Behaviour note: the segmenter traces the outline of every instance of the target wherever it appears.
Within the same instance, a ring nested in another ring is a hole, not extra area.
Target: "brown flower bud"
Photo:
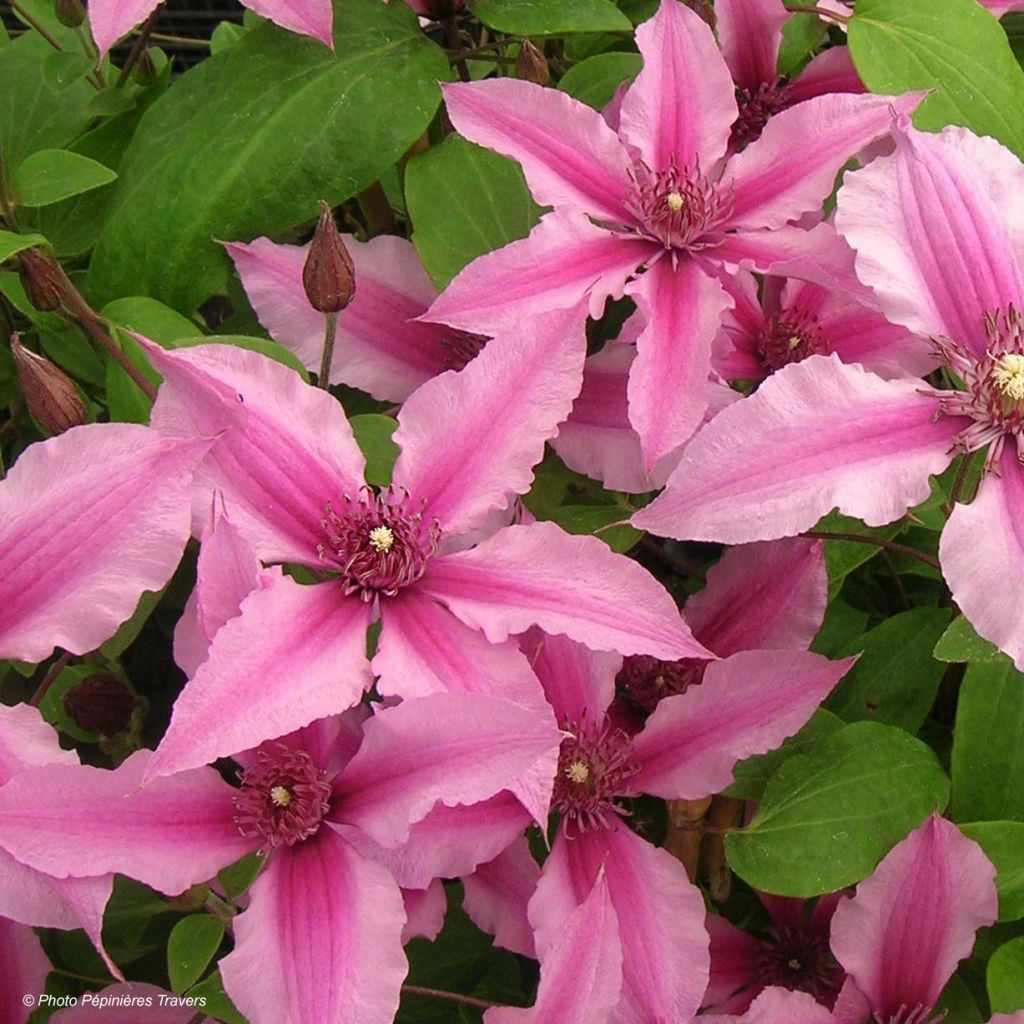
[[[87,417],[86,406],[79,391],[71,379],[51,361],[23,347],[18,333],[11,336],[11,349],[26,405],[31,415],[40,426],[52,436],[85,422]]]
[[[549,79],[549,71],[548,64],[541,49],[528,38],[524,37],[522,41],[518,58],[516,64],[516,77],[540,85],[546,85]]]
[[[64,279],[59,267],[52,258],[39,249],[33,248],[23,251],[18,257],[20,278],[27,297],[35,308],[44,312],[50,312],[60,308],[64,291]]]
[[[317,310],[324,313],[335,313],[344,309],[353,298],[356,286],[353,263],[335,223],[331,210],[326,202],[322,202],[320,215],[303,269],[303,285],[310,304]]]
[[[55,15],[60,24],[69,28],[76,28],[84,22],[86,14],[84,6],[80,0],[55,0]]]
[[[65,712],[82,729],[105,736],[113,736],[128,729],[134,707],[134,696],[118,679],[110,675],[96,675],[87,678],[79,685],[64,695],[63,704]]]

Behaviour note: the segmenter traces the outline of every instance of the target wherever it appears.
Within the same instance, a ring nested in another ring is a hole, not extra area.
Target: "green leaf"
[[[139,333],[150,339],[171,347],[173,343],[183,339],[196,337],[198,327],[194,322],[163,303],[148,296],[135,296],[117,299],[105,305],[102,310],[102,316],[126,329]]]
[[[943,1024],[982,1024],[983,1019],[971,991],[959,975],[954,975],[949,981],[940,995],[935,1008],[937,1013],[945,1011],[946,1016],[942,1017]]]
[[[243,857],[228,867],[221,870],[217,876],[227,898],[233,901],[247,891],[266,863],[266,858],[258,853],[252,853]]]
[[[410,160],[406,170],[405,191],[408,210],[414,226],[412,239],[425,266],[438,288],[442,288],[467,264],[479,256],[527,235],[539,218],[540,209],[532,198],[519,165],[503,156],[481,148],[454,134]]]
[[[12,185],[15,198],[23,205],[35,207],[49,205],[78,194],[106,185],[116,179],[116,173],[94,160],[66,150],[47,149],[37,151],[25,159],[17,168],[12,177]]]
[[[782,34],[782,43],[778,58],[777,68],[779,75],[790,77],[798,73],[809,60],[827,34],[827,28],[824,22],[816,15],[808,13],[797,13],[790,17],[783,27]]]
[[[37,246],[48,247],[47,240],[40,234],[18,234],[4,230],[0,230],[0,263],[2,263],[20,251]]]
[[[961,831],[970,838],[979,843],[997,870],[996,886],[999,898],[999,921],[1012,921],[1024,918],[1024,822],[1008,821],[988,821],[960,825]]]
[[[868,542],[840,540],[828,540],[825,544],[825,557],[828,574],[830,599],[836,596],[846,577],[858,567],[878,555],[881,549],[878,545]],[[905,526],[901,521],[878,528],[869,528],[859,521],[836,512],[832,512],[819,521],[814,529],[826,532],[847,534],[889,540],[896,536]]]
[[[993,660],[999,657],[1000,653],[994,645],[980,637],[966,618],[958,616],[945,631],[935,647],[933,654],[936,659],[946,662],[968,662]]]
[[[777,750],[761,755],[757,755],[740,762],[734,768],[734,783],[725,791],[725,795],[745,800],[760,800],[771,776],[785,760],[797,754],[808,752],[817,746],[822,740],[843,728],[845,724],[839,717],[820,707],[799,732],[785,741]]]
[[[913,118],[920,129],[937,131],[949,123],[967,126],[980,135],[991,135],[1024,157],[1024,75],[998,22],[975,0],[859,0],[847,30],[850,52],[861,78],[873,93],[899,93],[914,89],[933,89]]]
[[[252,31],[232,46],[182,75],[144,116],[123,163],[114,208],[96,246],[90,272],[90,288],[104,301],[126,294],[149,294],[184,312],[191,312],[212,294],[227,294],[232,265],[216,239],[251,238],[264,233],[273,237],[314,216],[319,198],[335,204],[363,190],[396,162],[427,127],[440,101],[438,82],[450,76],[445,54],[422,34],[411,10],[403,3],[382,4],[379,0],[344,0],[335,11],[336,54],[315,40],[266,25]]]
[[[121,625],[115,634],[100,647],[100,653],[105,657],[111,660],[118,658],[136,639],[163,596],[166,587],[159,591],[149,591],[143,593],[132,616]]]
[[[167,948],[168,971],[172,990],[179,994],[195,983],[203,974],[217,950],[225,933],[224,922],[208,914],[195,914],[185,918],[176,925],[171,933]]]
[[[823,623],[811,647],[811,651],[831,657],[837,657],[841,651],[852,649],[851,644],[863,634],[870,618],[870,613],[852,605],[841,598],[835,598],[828,605]]]
[[[593,56],[571,67],[562,78],[558,86],[564,92],[598,110],[602,109],[611,101],[620,85],[635,78],[642,66],[642,59],[638,53],[613,52]]]
[[[132,110],[135,105],[135,98],[116,86],[111,86],[94,94],[86,105],[87,112],[90,116],[97,117],[115,116]]]
[[[618,505],[584,505],[566,504],[550,510],[544,517],[556,523],[569,533],[580,535],[595,535],[615,551],[621,553],[628,551],[639,542],[644,533],[627,524],[611,526],[629,519],[631,509]]]
[[[369,413],[353,416],[350,421],[356,441],[366,459],[366,483],[376,486],[388,486],[391,482],[393,468],[400,450],[391,438],[398,424],[393,418],[379,414]]]
[[[786,759],[769,781],[751,826],[727,836],[727,854],[732,868],[753,887],[780,895],[808,897],[838,890],[868,876],[888,850],[935,810],[945,806],[950,786],[932,749],[900,729],[871,722],[857,722],[822,740],[812,751]]]
[[[1024,935],[1002,945],[991,957],[987,968],[986,981],[991,1007],[994,1013],[1012,1013],[1018,1010],[1024,1010]]]
[[[1024,677],[1004,655],[991,661],[973,663],[968,666],[959,695],[952,752],[953,818],[958,821],[1016,820],[1024,822],[1024,758],[1020,739],[1024,732]]]
[[[825,706],[845,721],[872,720],[900,726],[913,734],[920,728],[932,705],[947,665],[932,658],[932,652],[949,621],[950,613],[947,609],[918,608],[891,617],[850,645],[844,653],[863,652],[859,660],[826,700]]]
[[[201,1005],[206,1014],[225,1024],[249,1024],[246,1020],[238,1011],[225,991],[219,972],[215,972],[198,984],[189,989],[187,995],[192,998],[205,1000]]]
[[[244,26],[231,22],[220,22],[213,31],[211,38],[211,54],[218,54],[238,42],[248,31]]]
[[[96,662],[69,666],[63,669],[52,682],[39,704],[39,710],[42,717],[59,731],[79,742],[94,743],[100,739],[98,735],[82,728],[66,713],[63,702],[64,696],[82,683],[85,679],[98,674],[105,674],[109,671],[103,664]]]
[[[515,35],[541,36],[612,31],[630,32],[633,24],[610,0],[476,0],[472,8],[479,20],[492,29]]]
[[[83,54],[64,50],[54,50],[44,57],[42,63],[42,69],[45,82],[53,90],[58,92],[86,75],[93,68],[93,60]]]

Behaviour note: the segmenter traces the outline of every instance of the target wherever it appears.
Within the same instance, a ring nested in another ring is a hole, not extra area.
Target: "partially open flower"
[[[11,336],[11,349],[14,359],[22,392],[30,414],[47,433],[54,435],[86,422],[87,416],[86,406],[74,382],[51,361],[27,349],[21,344],[19,334]]]
[[[53,259],[37,248],[24,250],[18,257],[21,283],[30,302],[37,309],[44,312],[50,312],[60,308],[64,290],[64,284],[60,269]]]

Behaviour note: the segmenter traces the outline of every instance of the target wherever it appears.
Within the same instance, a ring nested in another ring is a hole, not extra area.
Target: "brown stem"
[[[408,994],[440,999],[481,1009],[488,1009],[497,1007],[501,1005],[482,999],[432,988],[409,984],[402,984],[402,991]]]
[[[337,329],[338,312],[326,312],[325,317],[325,336],[317,384],[321,389],[330,390],[329,372],[332,360]]]
[[[914,558],[937,569],[939,565],[937,558],[908,546],[885,539],[850,533],[812,530],[805,532],[802,536],[813,539],[832,540],[837,540],[869,544],[886,550],[892,553],[900,554]]]
[[[966,453],[962,458],[953,484],[951,488],[949,499],[942,507],[944,513],[947,517],[952,514],[953,509],[962,496],[969,472],[974,459],[975,453]]]
[[[457,27],[456,17],[452,16],[443,20],[442,25],[448,48],[455,55],[450,58],[455,64],[462,82],[471,82],[471,76],[465,60],[461,54],[461,44]]]
[[[691,881],[696,882],[700,850],[705,828],[704,817],[711,803],[711,796],[697,800],[670,800],[666,802],[668,817],[668,828],[664,844],[665,849],[683,864]]]
[[[193,46],[197,48],[210,48],[211,44],[209,40],[195,37],[186,37],[163,33],[150,32],[149,37],[152,41],[187,46]]]
[[[367,227],[371,235],[396,233],[397,227],[394,211],[380,181],[376,181],[358,195],[358,202],[366,221]]]
[[[731,889],[732,873],[725,856],[725,835],[740,825],[745,807],[745,802],[736,798],[719,795],[713,798],[705,826],[705,835],[700,851],[700,873],[707,880],[709,894],[713,902],[722,903],[728,898]]]
[[[72,655],[65,652],[51,665],[35,692],[28,702],[31,707],[38,707],[55,680],[68,664]]]
[[[123,88],[127,81],[133,68],[144,52],[148,44],[150,36],[156,24],[160,13],[161,5],[158,5],[149,16],[142,26],[125,62],[121,69],[115,84],[116,88]]]

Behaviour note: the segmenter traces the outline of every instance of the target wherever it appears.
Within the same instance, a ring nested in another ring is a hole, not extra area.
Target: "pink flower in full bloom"
[[[665,536],[733,543],[798,534],[834,507],[873,526],[891,522],[930,495],[930,475],[941,473],[957,454],[986,450],[986,474],[972,503],[956,505],[941,538],[940,561],[956,602],[975,628],[1024,667],[1024,604],[1008,600],[1024,564],[1024,537],[1018,523],[1024,498],[1024,278],[1021,274],[1024,165],[999,143],[954,126],[936,135],[918,132],[907,123],[900,130],[895,153],[851,175],[840,192],[836,225],[857,253],[857,276],[875,291],[886,318],[932,340],[965,389],[939,392],[918,379],[886,380],[832,356],[815,356],[777,372],[752,396],[725,409],[688,446],[662,496],[634,517],[634,524]]]
[[[414,858],[427,881],[445,874],[452,856],[466,858],[468,847],[457,832],[421,829],[440,808],[476,809],[472,830],[504,816],[508,786],[562,738],[552,725],[538,732],[535,712],[483,695],[438,693],[367,715],[361,708],[317,723],[236,758],[243,767],[239,788],[231,787],[212,768],[195,769],[141,785],[152,752],[140,750],[112,772],[78,765],[51,765],[24,772],[0,789],[1,850],[17,862],[59,876],[74,871],[127,874],[167,894],[178,894],[252,851],[263,851],[268,863],[252,887],[249,907],[234,920],[234,950],[218,963],[227,992],[252,1024],[391,1024],[407,966],[401,944],[407,917],[403,895],[391,871],[373,856],[378,849]]]
[[[712,343],[731,300],[718,278],[739,268],[829,276],[835,234],[827,223],[808,231],[795,222],[820,209],[843,165],[862,148],[889,132],[895,113],[912,111],[921,98],[834,94],[815,97],[773,116],[759,139],[737,155],[727,155],[737,109],[733,79],[707,23],[677,0],[663,0],[657,13],[636,31],[644,68],[623,97],[617,132],[594,110],[559,91],[519,80],[501,79],[445,86],[447,109],[454,125],[465,137],[520,161],[536,201],[554,208],[526,238],[480,258],[464,269],[431,307],[429,319],[487,335],[546,310],[574,308],[585,298],[591,315],[600,317],[607,297],[628,294],[648,317],[629,376],[629,417],[641,440],[646,471],[688,439],[701,422],[707,406]]]
[[[550,523],[495,527],[513,495],[527,491],[545,443],[568,413],[582,371],[581,319],[561,313],[536,318],[518,334],[521,349],[490,345],[461,372],[447,372],[421,386],[403,405],[394,439],[401,449],[391,486],[375,492],[364,484],[364,460],[341,407],[329,394],[306,385],[294,371],[253,353],[215,345],[166,352],[147,342],[164,380],[152,417],[157,429],[218,437],[198,472],[194,507],[199,528],[206,524],[215,491],[234,526],[263,562],[306,565],[317,581],[303,585],[283,573],[262,581],[214,637],[207,656],[176,702],[174,716],[149,773],[169,774],[255,745],[356,704],[377,674],[380,693],[405,696],[450,691],[498,693],[543,712],[544,698],[528,664],[508,637],[536,625],[598,647],[679,657],[707,654],[690,636],[668,594],[636,563],[610,552],[598,538],[572,537]],[[366,657],[366,629],[378,615],[383,623],[372,671]]]
[[[630,1020],[689,1020],[700,1006],[708,979],[708,941],[703,900],[680,862],[629,829],[627,800],[643,793],[667,799],[697,799],[726,788],[737,760],[772,749],[800,728],[852,664],[852,660],[832,662],[818,655],[799,650],[743,651],[708,665],[701,684],[660,701],[640,732],[632,736],[608,715],[622,658],[616,655],[595,653],[563,637],[538,639],[533,663],[566,736],[562,743],[552,803],[563,820],[528,910],[542,966],[559,941],[566,923],[603,876],[617,921],[622,954],[622,989],[618,1008]]]

